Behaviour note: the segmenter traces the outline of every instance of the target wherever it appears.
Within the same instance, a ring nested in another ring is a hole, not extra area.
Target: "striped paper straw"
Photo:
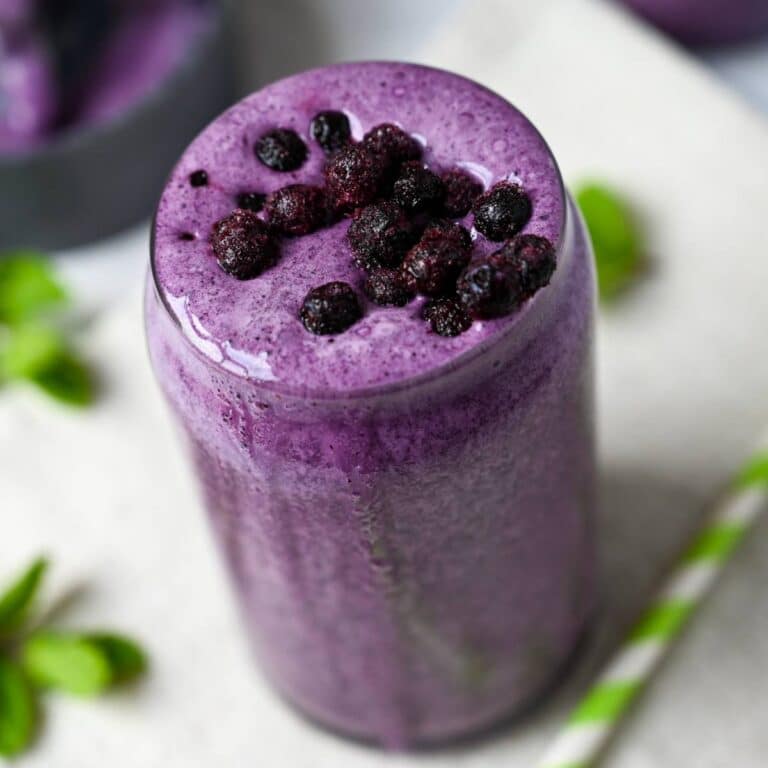
[[[594,768],[622,720],[673,643],[677,638],[763,509],[768,487],[768,450],[754,456],[736,477],[725,497],[716,505],[712,518],[694,538],[680,563],[617,654],[574,710],[561,733],[539,764],[540,768]]]

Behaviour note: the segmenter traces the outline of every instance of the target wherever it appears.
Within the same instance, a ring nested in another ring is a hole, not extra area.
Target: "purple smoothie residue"
[[[689,45],[704,45],[733,44],[768,34],[768,2],[764,0],[620,0],[668,33]]]
[[[60,11],[53,0],[4,0],[0,0],[0,155],[29,151],[45,144],[58,135],[80,127],[103,123],[116,118],[159,88],[184,61],[212,20],[212,2],[195,0],[115,0],[100,6],[99,23],[95,21],[95,12],[88,3],[72,4],[67,21],[69,31],[58,43],[53,39],[63,23],[59,18],[48,18],[46,8]]]
[[[341,394],[402,382],[454,364],[471,350],[486,346],[529,309],[527,305],[511,317],[474,321],[469,331],[453,339],[436,336],[422,318],[424,299],[418,299],[404,308],[379,306],[367,300],[363,318],[343,335],[311,337],[298,319],[302,300],[312,288],[335,280],[350,283],[361,291],[365,277],[355,265],[346,235],[350,219],[301,238],[283,240],[278,264],[246,284],[233,279],[218,267],[208,240],[213,224],[232,212],[239,194],[247,190],[267,194],[292,183],[322,185],[326,154],[309,133],[313,117],[324,110],[343,110],[350,120],[354,141],[382,122],[395,122],[421,142],[428,166],[442,172],[458,167],[470,172],[486,188],[507,178],[520,184],[532,200],[533,214],[523,231],[560,242],[564,221],[564,195],[560,175],[547,145],[529,121],[503,98],[459,76],[427,68],[385,63],[363,63],[316,70],[275,83],[237,104],[209,127],[187,150],[173,173],[158,210],[154,234],[154,271],[163,298],[189,339],[203,354],[225,369],[292,393]],[[257,160],[253,148],[260,135],[277,128],[293,129],[305,142],[310,154],[300,169],[287,173],[272,171]],[[475,259],[489,255],[499,246],[473,231]],[[190,174],[200,169],[207,171],[210,183],[202,189],[190,186]],[[183,232],[195,233],[196,241],[179,241]],[[471,214],[460,221],[470,228]]]

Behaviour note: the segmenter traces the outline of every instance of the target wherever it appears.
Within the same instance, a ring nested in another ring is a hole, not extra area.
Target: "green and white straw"
[[[623,718],[647,684],[652,674],[711,588],[738,546],[760,515],[768,496],[768,451],[761,451],[751,459],[737,476],[722,500],[715,505],[713,516],[694,538],[677,567],[617,654],[574,710],[563,730],[539,764],[539,768],[593,768],[601,757]]]

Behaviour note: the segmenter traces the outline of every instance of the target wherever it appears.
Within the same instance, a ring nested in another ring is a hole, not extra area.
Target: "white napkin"
[[[647,219],[655,271],[622,305],[602,314],[599,373],[604,503],[601,521],[605,601],[603,617],[574,676],[547,705],[514,727],[475,744],[427,755],[395,757],[347,743],[305,724],[270,692],[253,666],[185,464],[148,368],[142,335],[139,288],[89,329],[84,342],[105,374],[106,396],[93,411],[75,414],[50,405],[31,392],[4,392],[0,398],[0,576],[42,548],[56,557],[55,593],[85,577],[91,587],[65,614],[73,624],[118,626],[144,637],[154,657],[154,672],[140,689],[93,704],[48,697],[44,736],[24,764],[34,768],[175,768],[275,766],[281,768],[360,768],[412,766],[529,767],[554,732],[592,666],[638,607],[695,522],[701,503],[741,458],[768,417],[768,357],[762,335],[768,327],[768,273],[764,213],[768,195],[768,129],[760,118],[687,59],[616,10],[587,0],[474,0],[454,17],[420,59],[463,72],[501,91],[534,119],[551,143],[568,180],[592,173],[627,191]],[[763,690],[768,671],[768,623],[761,588],[768,578],[768,544],[764,525],[746,546],[716,595],[666,668],[607,763],[618,768],[759,768],[768,749]],[[121,247],[141,253],[147,248],[142,231],[121,241]]]

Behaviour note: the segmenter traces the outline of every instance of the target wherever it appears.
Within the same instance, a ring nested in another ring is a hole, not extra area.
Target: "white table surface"
[[[319,46],[295,66],[357,56],[415,57],[462,71],[499,89],[530,114],[551,142],[568,180],[592,173],[627,190],[647,222],[655,268],[648,280],[620,306],[602,316],[599,331],[599,386],[603,500],[600,522],[605,612],[576,672],[549,704],[516,727],[473,745],[421,756],[391,756],[346,743],[306,725],[273,696],[254,671],[189,476],[149,373],[141,336],[139,293],[146,249],[144,228],[69,255],[60,262],[88,309],[110,305],[83,330],[83,341],[105,376],[106,396],[94,410],[78,415],[59,409],[30,392],[5,392],[0,400],[0,470],[4,535],[0,539],[0,570],[6,572],[43,547],[59,562],[53,585],[54,594],[85,577],[91,586],[66,616],[72,622],[121,626],[147,638],[155,668],[144,686],[96,705],[52,698],[43,739],[23,764],[36,768],[242,767],[260,765],[290,768],[530,766],[556,728],[594,665],[634,613],[699,516],[701,504],[740,458],[768,418],[768,357],[761,334],[768,325],[768,275],[763,218],[768,195],[768,128],[759,115],[686,56],[617,13],[589,0],[475,0],[472,10],[449,19],[442,30],[419,3],[390,3],[391,15],[366,2],[371,15],[345,17],[349,26],[324,25],[331,46],[350,40],[356,24],[396,30],[392,43],[350,45],[342,56]],[[768,538],[764,524],[740,554],[715,596],[664,670],[606,763],[617,768],[764,768],[768,751],[768,705],[764,688],[768,670],[768,617],[760,589],[768,577]],[[317,3],[284,0],[259,18],[305,11],[311,27],[318,27]],[[418,18],[415,32],[398,34],[404,18]],[[436,33],[432,43],[416,52],[426,26]],[[350,10],[361,2],[323,3]],[[277,75],[286,65],[271,57]]]

